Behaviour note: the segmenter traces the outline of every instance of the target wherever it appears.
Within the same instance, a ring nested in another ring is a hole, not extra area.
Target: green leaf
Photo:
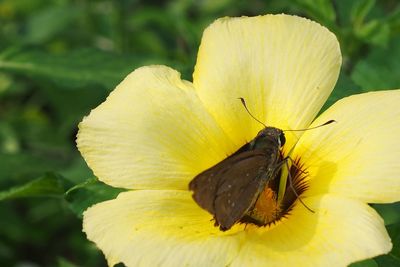
[[[63,163],[60,158],[56,157],[50,158],[52,157],[39,156],[31,151],[27,151],[23,153],[12,154],[4,153],[0,153],[0,186],[4,186],[4,183],[11,181],[19,183],[26,182],[36,178],[42,176],[42,174],[49,171],[53,169],[57,169],[62,167]]]
[[[322,22],[326,26],[331,26],[333,22],[334,22],[336,18],[336,14],[332,4],[332,1],[328,0],[296,0],[295,2],[303,9],[307,10],[310,16],[318,21]]]
[[[379,266],[375,260],[371,259],[367,259],[367,260],[357,262],[350,265],[349,267],[377,267]]]
[[[30,18],[27,23],[27,33],[24,39],[28,43],[42,43],[47,41],[60,32],[65,29],[71,24],[75,21],[79,13],[79,10],[70,6],[51,6],[45,9],[33,14]]]
[[[378,20],[372,20],[367,23],[364,24],[358,28],[355,29],[355,33],[357,36],[359,38],[365,42],[371,44],[385,47],[389,41],[390,37],[390,28],[389,24],[382,22]]]
[[[78,265],[76,265],[73,263],[64,258],[60,257],[58,259],[58,265],[56,266],[61,267],[78,267]]]
[[[103,183],[99,181],[94,177],[88,179],[84,182],[75,186],[68,190],[65,194],[65,198],[68,202],[72,210],[77,216],[82,217],[83,212],[88,208],[93,205],[97,203],[116,198],[120,192],[126,191],[124,189],[114,188]]]
[[[372,90],[387,89],[400,88],[400,37],[392,40],[387,48],[374,48],[371,52],[365,59],[361,60],[356,64],[352,73],[351,78],[357,85],[366,90]]]
[[[0,191],[0,201],[2,200],[18,198],[27,197],[39,197],[46,196],[46,197],[50,196],[54,197],[61,196],[65,191],[65,184],[62,177],[52,173],[50,173],[34,180],[23,185],[17,186],[5,191]]]
[[[394,34],[399,34],[400,30],[400,5],[398,4],[389,15],[387,18],[387,21],[390,25],[392,29]]]
[[[393,248],[389,255],[390,256],[396,259],[397,259],[398,262],[400,262],[400,222],[396,222],[398,223],[392,224],[387,226],[387,229],[391,238],[393,244]]]
[[[351,11],[351,19],[356,28],[362,25],[367,15],[368,15],[375,5],[375,0],[357,0],[359,1],[355,1]]]
[[[379,267],[399,267],[400,265],[400,258],[396,257],[391,254],[387,254],[389,255],[385,255],[379,256],[375,259],[378,264]]]
[[[387,225],[391,225],[396,223],[400,223],[400,202],[396,202],[398,203],[386,204],[373,204],[373,208],[377,211],[384,220],[386,226]]]
[[[7,51],[0,55],[0,70],[1,70],[51,81],[65,88],[79,88],[86,87],[90,85],[99,85],[112,90],[126,75],[140,65],[146,65],[153,62],[150,60],[145,61],[137,57],[127,56],[122,56],[91,49],[84,49],[75,51],[62,55],[55,55],[33,50],[28,50]]]
[[[354,5],[355,5],[356,1],[335,1],[335,3],[334,4],[337,16],[337,24],[339,24],[341,28],[339,29],[342,31],[344,30],[343,27],[348,27],[352,24],[351,19],[352,10]],[[342,42],[341,45],[343,45]]]

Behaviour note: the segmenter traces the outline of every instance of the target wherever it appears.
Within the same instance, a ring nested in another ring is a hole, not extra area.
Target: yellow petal
[[[375,203],[391,202],[400,200],[400,144],[399,140],[400,132],[400,90],[393,90],[361,94],[342,99],[336,103],[319,117],[312,125],[317,125],[331,119],[335,119],[336,123],[313,130],[307,131],[301,138],[294,154],[300,157],[309,173],[310,187],[307,195],[319,194],[323,192],[330,192],[356,198],[366,202]]]
[[[113,186],[129,188],[174,189],[187,189],[188,183],[195,175],[225,158],[229,152],[235,152],[229,137],[220,128],[204,108],[191,83],[180,79],[180,74],[172,69],[162,66],[152,66],[138,69],[125,78],[110,95],[105,102],[95,109],[80,123],[77,144],[79,149],[89,166],[100,180]]]
[[[203,101],[216,119],[231,136],[238,146],[253,138],[262,126],[249,116],[237,98],[241,96],[245,99],[250,110],[255,116],[268,125],[284,129],[289,128],[293,129],[306,127],[315,117],[329,95],[337,79],[341,63],[340,47],[335,36],[325,28],[314,22],[300,17],[284,15],[268,15],[255,17],[227,18],[219,19],[205,30],[199,51],[194,76],[194,85]]]
[[[190,192],[178,191],[139,190],[119,194],[117,199],[100,203],[88,209],[84,214],[83,228],[90,240],[94,241],[103,252],[111,266],[119,262],[123,263],[128,266],[224,266],[234,258],[238,253],[240,237],[235,235],[235,231],[221,232],[211,221],[211,215],[199,208],[192,199]]]
[[[263,266],[274,267],[297,266],[346,266],[353,262],[389,252],[392,246],[384,226],[383,221],[375,211],[367,205],[358,201],[332,195],[322,196],[304,199],[306,205],[313,209],[315,213],[309,211],[301,205],[297,205],[288,217],[278,225],[269,230],[260,228],[257,234],[253,230],[249,232],[238,257],[233,262],[230,266]]]

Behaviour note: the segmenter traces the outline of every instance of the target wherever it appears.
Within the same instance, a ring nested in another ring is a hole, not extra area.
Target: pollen
[[[296,203],[304,203],[298,199],[308,188],[308,184],[305,178],[307,177],[307,173],[300,159],[293,160],[293,162],[287,179],[291,179],[293,186],[291,186],[288,180],[284,196],[281,202],[278,202],[277,196],[280,173],[273,179],[268,182],[266,186],[259,195],[254,205],[241,220],[240,222],[248,224],[249,223],[261,226],[265,226],[279,222],[282,217],[290,216],[290,212]]]
[[[274,221],[278,218],[281,213],[281,209],[277,202],[277,196],[275,192],[270,188],[266,187],[262,192],[258,198],[250,215],[252,218],[264,224],[268,224]]]

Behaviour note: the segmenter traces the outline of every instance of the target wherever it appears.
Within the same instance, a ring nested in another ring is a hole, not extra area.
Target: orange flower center
[[[304,169],[300,159],[294,160],[287,178],[285,193],[280,203],[279,204],[277,195],[279,183],[282,174],[277,175],[277,177],[269,182],[258,197],[256,202],[251,210],[242,218],[240,222],[245,223],[251,223],[260,226],[264,226],[269,225],[278,221],[283,217],[287,216],[293,207],[296,201],[308,187],[307,181],[304,179],[307,177],[307,173]]]

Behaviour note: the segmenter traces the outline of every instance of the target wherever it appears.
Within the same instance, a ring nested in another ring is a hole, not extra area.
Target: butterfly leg
[[[282,162],[284,162],[288,170],[289,185],[293,192],[297,198],[306,209],[313,213],[315,213],[315,211],[314,211],[305,204],[300,197],[296,191],[296,190],[293,184],[293,180],[290,171],[290,166],[289,168],[288,160],[289,160],[294,164],[293,160],[289,157],[285,157]]]

